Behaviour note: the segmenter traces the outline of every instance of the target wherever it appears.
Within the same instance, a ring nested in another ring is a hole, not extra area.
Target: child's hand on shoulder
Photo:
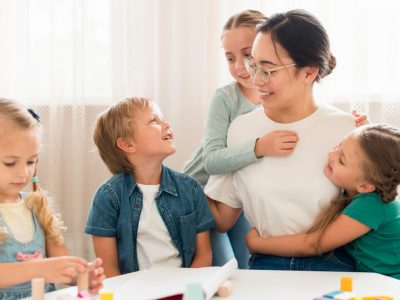
[[[261,238],[259,233],[257,229],[254,227],[252,227],[248,233],[246,237],[246,242],[249,249],[251,253],[256,252],[258,252],[255,250],[256,246],[255,245],[260,238]]]
[[[368,117],[368,115],[363,113],[359,113],[355,110],[352,110],[351,114],[356,118],[355,121],[355,126],[358,127],[362,126],[363,125],[368,125],[370,123]]]
[[[293,131],[281,130],[277,131],[273,131],[266,134],[260,138],[256,142],[255,149],[255,153],[258,158],[265,156],[286,156],[291,154],[294,150],[296,146],[299,139],[297,133]]]
[[[93,294],[97,294],[99,291],[103,286],[103,281],[105,278],[104,270],[102,266],[103,262],[101,258],[97,258],[92,262],[90,263],[91,269],[90,273],[89,274],[89,284],[90,292]]]
[[[38,277],[42,277],[46,282],[60,284],[58,283],[69,284],[74,282],[78,274],[84,272],[88,266],[87,261],[83,259],[78,257],[68,256],[60,256],[58,257],[52,257],[44,259],[36,260],[37,265]]]

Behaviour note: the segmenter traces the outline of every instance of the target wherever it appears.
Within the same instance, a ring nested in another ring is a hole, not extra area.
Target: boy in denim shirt
[[[173,136],[170,126],[163,118],[159,107],[152,101],[142,98],[127,98],[114,104],[98,117],[94,133],[94,140],[101,156],[108,168],[114,175],[99,187],[94,197],[86,226],[85,232],[92,235],[95,253],[103,259],[103,266],[107,277],[145,269],[155,266],[190,267],[203,267],[211,265],[211,251],[208,230],[214,226],[215,222],[210,212],[202,188],[193,178],[176,172],[162,164],[164,159],[176,151],[173,142]]]

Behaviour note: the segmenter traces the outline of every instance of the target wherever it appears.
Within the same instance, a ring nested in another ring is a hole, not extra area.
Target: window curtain
[[[354,109],[367,113],[372,122],[385,122],[400,126],[400,93],[397,87],[399,83],[400,51],[400,19],[397,15],[398,5],[395,1],[328,1],[309,0],[305,1],[207,0],[145,0],[0,0],[0,96],[14,98],[36,109],[41,116],[44,129],[43,144],[38,171],[42,185],[55,200],[56,207],[62,214],[68,230],[64,237],[71,254],[89,258],[93,257],[91,241],[83,232],[92,196],[96,189],[110,174],[99,157],[92,141],[93,126],[97,114],[113,101],[130,96],[144,96],[155,99],[174,129],[177,152],[165,162],[175,169],[180,169],[183,163],[200,142],[210,100],[215,89],[231,81],[220,40],[221,29],[229,16],[245,9],[258,9],[267,15],[297,8],[306,9],[320,19],[329,34],[333,54],[337,59],[337,66],[333,73],[316,86],[315,96],[320,102],[331,103],[346,111]]]

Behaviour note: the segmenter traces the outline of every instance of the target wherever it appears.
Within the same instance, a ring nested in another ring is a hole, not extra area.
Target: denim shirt
[[[96,190],[85,229],[86,234],[103,237],[115,237],[117,242],[119,269],[122,274],[138,271],[137,252],[136,245],[137,233],[142,207],[143,196],[131,173],[117,173]],[[190,267],[196,248],[196,234],[214,227],[215,222],[209,210],[207,200],[199,183],[191,177],[175,171],[163,165],[159,191],[155,199],[157,207],[162,219],[166,226],[174,245],[182,258],[182,267]]]

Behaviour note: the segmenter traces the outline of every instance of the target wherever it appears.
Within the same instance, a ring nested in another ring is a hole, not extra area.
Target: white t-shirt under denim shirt
[[[297,132],[299,140],[294,152],[290,156],[276,157],[265,157],[232,173],[221,175],[211,176],[205,188],[205,193],[211,198],[217,200],[235,208],[243,208],[246,217],[249,221],[260,233],[263,237],[302,233],[308,229],[323,206],[328,205],[330,201],[338,195],[338,188],[324,176],[323,171],[329,151],[341,142],[345,135],[355,128],[353,117],[331,106],[320,105],[314,113],[302,120],[291,123],[278,123],[268,118],[262,107],[247,114],[237,117],[231,125],[228,132],[228,146],[240,144],[248,140],[263,136],[268,132],[276,130],[291,130]]]
[[[139,269],[140,270],[148,269],[154,266],[159,267],[181,267],[182,261],[178,251],[174,245],[166,226],[161,217],[156,204],[155,199],[159,190],[159,185],[148,185],[138,184],[139,187],[143,195],[143,204],[140,216],[137,235],[137,254]]]

